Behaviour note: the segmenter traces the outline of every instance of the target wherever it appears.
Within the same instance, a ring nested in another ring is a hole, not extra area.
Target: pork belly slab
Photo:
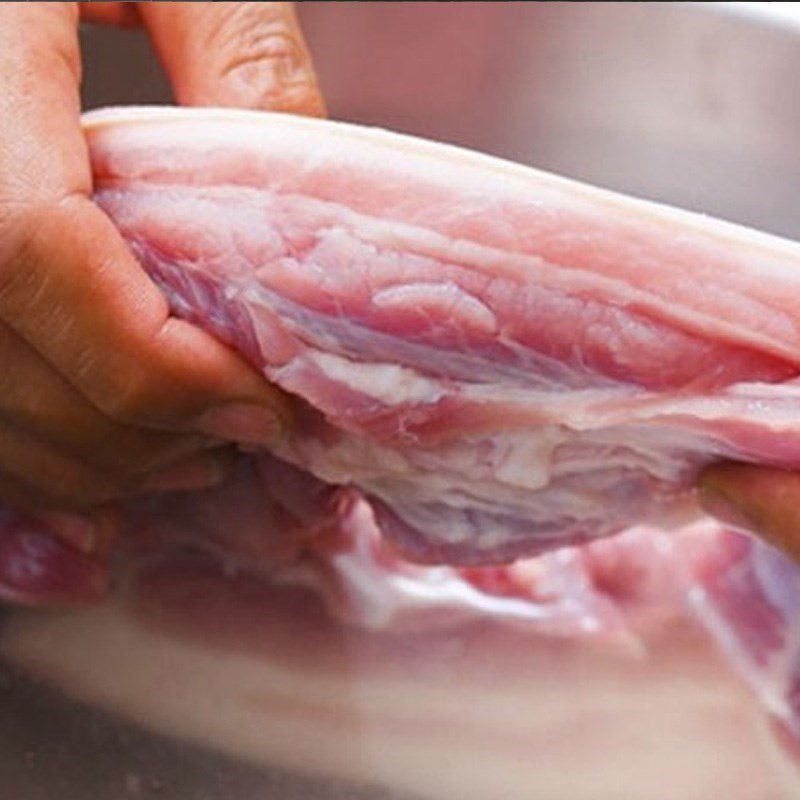
[[[419,562],[470,565],[502,562],[589,539],[661,517],[681,504],[701,465],[723,457],[790,466],[800,465],[800,310],[800,246],[728,224],[617,195],[457,148],[347,124],[263,113],[160,108],[107,110],[87,115],[85,124],[95,176],[95,199],[111,216],[146,269],[167,292],[175,311],[214,332],[245,354],[269,378],[301,402],[296,428],[276,454],[327,483],[355,488],[367,497],[386,536],[408,557]]]
[[[111,217],[144,267],[164,290],[174,311],[225,340],[294,399],[296,424],[272,454],[248,454],[227,485],[204,493],[146,498],[124,509],[117,563],[124,587],[115,610],[91,612],[85,652],[96,652],[115,625],[138,646],[152,646],[153,607],[135,598],[160,598],[159,630],[228,632],[218,650],[237,652],[269,629],[261,593],[280,609],[300,592],[317,599],[322,626],[354,636],[367,653],[417,634],[442,647],[462,630],[494,631],[470,642],[478,651],[495,636],[555,669],[547,654],[580,652],[588,637],[639,654],[676,627],[696,643],[698,617],[728,653],[790,739],[800,738],[799,571],[772,550],[702,521],[670,535],[661,529],[698,518],[692,486],[703,466],[723,458],[790,468],[800,468],[800,246],[737,226],[618,195],[453,147],[341,123],[235,110],[129,108],[90,113],[83,121],[95,177],[95,200]],[[98,600],[108,580],[106,567],[77,543],[55,539],[32,521],[4,511],[0,515],[0,594],[31,602]],[[42,619],[4,647],[19,662],[43,664],[29,641],[57,641],[69,624]],[[67,685],[55,667],[49,662],[40,671]],[[136,691],[110,706],[144,702]],[[533,689],[519,668],[520,698]],[[737,697],[718,708],[745,708]],[[533,684],[548,672],[530,668]],[[263,648],[251,663],[263,669]]]

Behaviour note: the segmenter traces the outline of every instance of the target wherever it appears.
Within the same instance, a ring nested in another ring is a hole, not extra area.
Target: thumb
[[[702,474],[698,485],[701,503],[705,511],[721,521],[739,529],[751,532],[782,550],[796,560],[800,562],[800,473],[780,469],[733,463],[711,466]]]
[[[280,111],[319,116],[324,115],[324,106],[309,53],[296,16],[293,2],[182,2],[178,3],[139,3],[138,9],[158,55],[168,73],[177,101],[185,105],[229,106]]]

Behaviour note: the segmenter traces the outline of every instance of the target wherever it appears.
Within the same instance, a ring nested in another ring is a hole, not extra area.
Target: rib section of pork
[[[664,515],[689,501],[689,489],[700,466],[722,457],[791,466],[800,464],[798,364],[800,360],[800,246],[734,226],[616,195],[456,148],[356,126],[253,112],[126,108],[95,113],[85,119],[98,202],[111,216],[147,270],[166,291],[176,312],[210,329],[245,354],[266,376],[303,402],[299,423],[277,455],[329,484],[353,487],[367,496],[384,534],[407,556],[419,562],[470,565],[500,562],[600,536]]]

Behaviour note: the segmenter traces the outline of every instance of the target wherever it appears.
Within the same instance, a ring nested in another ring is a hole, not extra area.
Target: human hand
[[[726,463],[710,467],[700,476],[699,489],[701,504],[710,515],[735,528],[753,533],[782,550],[800,563],[800,473],[785,470],[738,463]]]
[[[252,440],[268,444],[288,422],[288,407],[283,397],[227,348],[194,326],[170,316],[165,299],[139,266],[107,217],[91,202],[92,178],[79,122],[80,57],[77,34],[78,17],[117,24],[145,24],[181,103],[243,106],[321,114],[324,108],[290,3],[42,3],[0,4],[0,263],[0,501],[43,516],[68,539],[88,548],[92,535],[81,522],[47,509],[90,510],[144,489],[197,487],[219,480],[229,457],[218,446],[225,441]]]
[[[310,57],[291,2],[174,2],[170,3],[104,2],[79,3],[81,18],[86,21],[118,25],[123,27],[144,26],[171,82],[177,101],[183,105],[229,106],[288,112],[323,117],[325,109]]]

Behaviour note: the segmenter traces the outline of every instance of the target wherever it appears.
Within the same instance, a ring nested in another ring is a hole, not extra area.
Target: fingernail
[[[744,531],[756,533],[759,527],[756,521],[749,515],[729,496],[714,488],[701,485],[699,493],[700,505],[706,513],[728,526]]]
[[[176,491],[209,488],[223,482],[228,472],[224,463],[211,457],[204,457],[176,465],[150,475],[142,485],[143,490],[156,491]]]
[[[280,439],[284,430],[284,425],[280,417],[272,409],[260,405],[244,403],[235,403],[207,411],[197,421],[197,428],[208,435],[226,441],[244,444],[270,446]]]
[[[68,512],[48,511],[38,513],[37,516],[43,523],[49,527],[58,538],[80,551],[87,554],[93,552],[97,544],[97,529],[93,522],[86,517]]]

